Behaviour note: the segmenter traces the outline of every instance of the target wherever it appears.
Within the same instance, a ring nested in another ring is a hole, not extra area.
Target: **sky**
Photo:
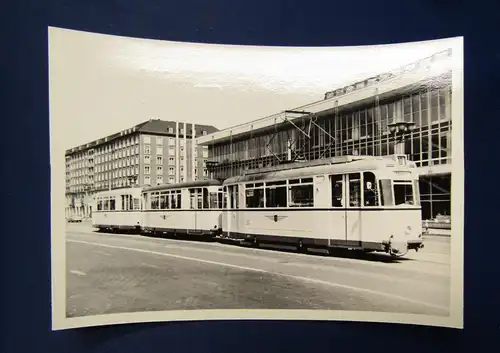
[[[218,45],[163,41],[97,34],[50,27],[49,32],[49,76],[51,133],[61,147],[68,149],[109,135],[150,119],[159,119],[210,125],[223,129],[323,99],[325,92],[399,67],[429,56],[450,46],[447,40],[377,46],[353,47],[270,47]]]

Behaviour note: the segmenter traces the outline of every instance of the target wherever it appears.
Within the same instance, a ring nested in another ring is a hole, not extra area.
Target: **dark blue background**
[[[153,352],[265,352],[402,351],[406,352],[479,350],[496,351],[500,329],[498,280],[500,237],[498,225],[498,154],[497,140],[499,124],[498,90],[500,55],[498,44],[500,10],[497,1],[424,0],[402,1],[345,0],[341,1],[239,1],[235,0],[179,1],[157,0],[17,1],[2,2],[1,22],[8,27],[0,32],[7,35],[1,53],[3,91],[1,104],[3,161],[2,166],[2,204],[4,208],[2,226],[3,295],[1,316],[3,352]],[[108,34],[168,40],[233,44],[323,46],[378,44],[434,39],[455,36],[465,36],[465,152],[466,156],[465,331],[458,330],[383,324],[319,322],[209,322],[146,324],[80,329],[57,332],[50,331],[50,197],[47,29],[48,25]]]

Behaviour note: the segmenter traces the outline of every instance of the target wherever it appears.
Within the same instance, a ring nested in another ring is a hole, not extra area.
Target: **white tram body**
[[[324,247],[331,248],[340,247],[368,251],[383,251],[395,256],[402,256],[410,249],[423,247],[418,176],[414,163],[399,155],[392,157],[359,157],[353,156],[335,157],[325,162],[318,161],[273,167],[224,180],[224,187],[227,197],[227,206],[222,217],[224,237],[249,240],[257,244],[263,242],[282,242],[295,245],[300,248]]]
[[[153,233],[180,234],[215,236],[221,234],[221,214],[225,199],[222,188],[222,183],[217,180],[200,180],[175,184],[167,184],[145,188],[142,193],[143,209],[143,231]]]
[[[110,230],[114,231],[123,230],[140,230],[142,221],[141,204],[141,189],[137,187],[122,188],[104,191],[97,193],[95,197],[95,205],[92,214],[92,226],[101,230]]]

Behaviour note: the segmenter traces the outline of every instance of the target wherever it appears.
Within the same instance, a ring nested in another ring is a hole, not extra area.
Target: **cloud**
[[[119,38],[108,49],[107,57],[111,65],[127,70],[136,70],[148,75],[156,75],[158,79],[162,79],[187,83],[195,87],[208,87],[239,90],[271,90],[275,92],[287,93],[291,92],[308,94],[327,91],[349,83],[391,70],[420,59],[447,48],[447,41],[413,43],[407,44],[358,47],[271,47],[237,46],[168,42]]]

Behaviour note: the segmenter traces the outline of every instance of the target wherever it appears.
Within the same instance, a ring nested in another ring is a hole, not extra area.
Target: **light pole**
[[[91,206],[88,205],[89,191],[90,191],[92,187],[91,184],[85,184],[84,187],[84,216],[92,217],[91,216]]]
[[[405,155],[405,142],[407,135],[411,133],[415,128],[415,123],[413,122],[398,121],[388,124],[389,132],[395,137],[395,141],[394,154]]]
[[[138,178],[138,176],[136,175],[131,175],[133,176],[128,176],[128,180],[129,180],[130,187],[134,187]]]

